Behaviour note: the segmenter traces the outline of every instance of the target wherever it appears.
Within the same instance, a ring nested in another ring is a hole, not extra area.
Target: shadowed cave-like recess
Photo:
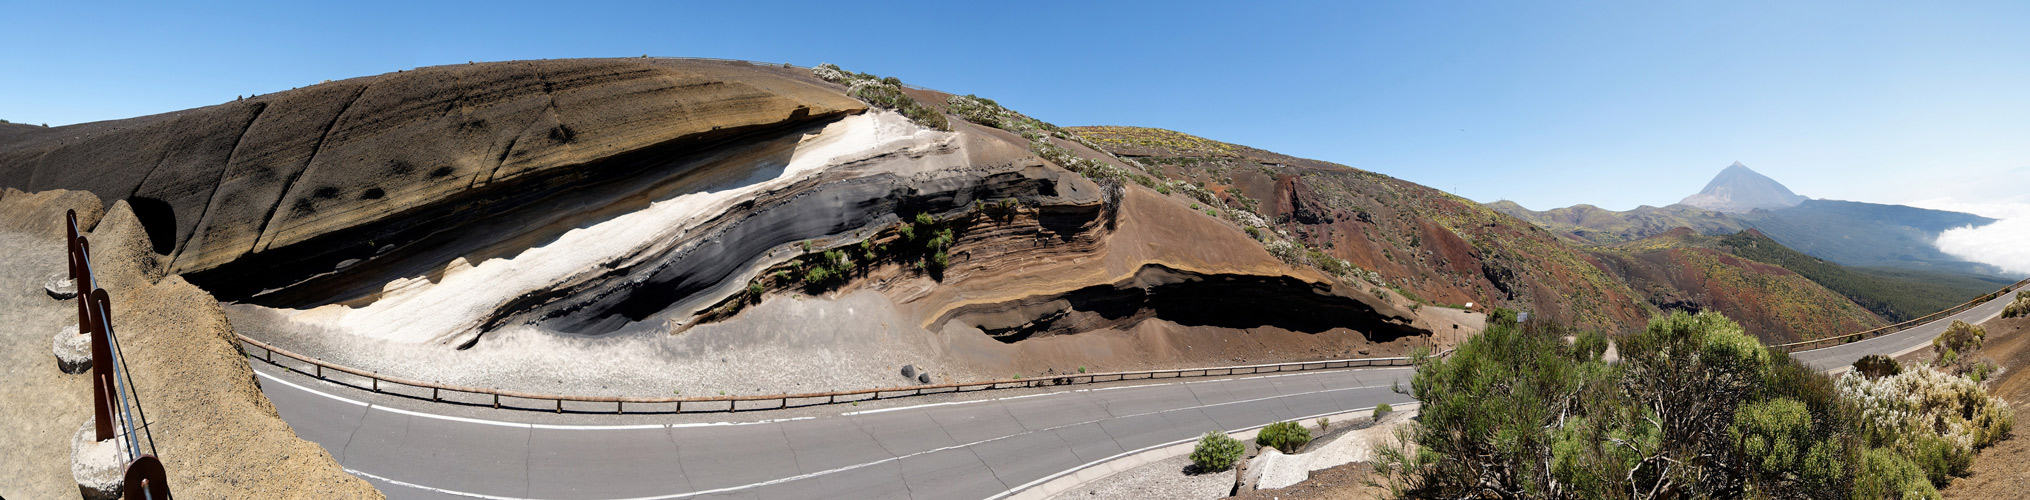
[[[1090,286],[1065,293],[963,307],[948,313],[938,324],[954,321],[978,328],[999,341],[1012,343],[1035,337],[1068,334],[1099,329],[1124,329],[1147,319],[1155,318],[1187,326],[1207,326],[1236,329],[1269,327],[1314,334],[1345,328],[1360,332],[1371,341],[1384,342],[1408,336],[1429,335],[1428,331],[1408,325],[1410,319],[1383,314],[1368,303],[1335,292],[1329,285],[1309,283],[1292,277],[1219,274],[1208,275],[1147,264],[1133,276],[1118,283]]]

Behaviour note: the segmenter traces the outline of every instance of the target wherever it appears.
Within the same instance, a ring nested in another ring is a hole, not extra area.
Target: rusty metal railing
[[[2030,285],[2030,278],[2006,286],[1991,294],[1987,294],[1956,306],[1917,318],[1894,324],[1859,332],[1771,346],[1771,348],[1790,353],[1835,346],[1900,332],[1969,310],[1996,298],[2006,296],[2012,292]]]
[[[435,383],[380,374],[327,362],[278,348],[243,335],[237,335],[242,344],[262,351],[262,355],[246,354],[276,366],[313,377],[378,393],[421,399],[426,389],[430,401],[513,409],[566,412],[565,403],[601,404],[602,410],[567,409],[575,413],[628,413],[628,405],[637,405],[633,413],[696,413],[768,410],[940,394],[1141,380],[1240,375],[1364,367],[1411,366],[1412,357],[1384,357],[1217,367],[1052,375],[1033,379],[1012,379],[812,393],[738,396],[662,397],[598,396],[542,394]],[[446,393],[477,395],[481,400],[448,400]],[[335,372],[357,377],[360,383],[351,383],[332,377]],[[303,367],[291,366],[274,360],[276,355],[301,363]],[[387,385],[417,389],[413,393],[392,391]],[[668,410],[639,409],[641,405],[665,405]],[[543,407],[515,405],[519,402],[537,402]],[[613,404],[611,412],[603,409],[605,403]],[[1441,357],[1452,352],[1448,350],[1435,354]]]
[[[90,336],[92,386],[94,393],[94,431],[96,440],[122,439],[125,445],[116,447],[127,466],[124,474],[127,498],[170,499],[165,470],[157,457],[151,431],[113,326],[111,301],[108,292],[98,286],[90,261],[89,241],[80,232],[75,210],[66,212],[66,246],[69,276],[77,293],[79,333]],[[146,454],[141,448],[145,438]]]

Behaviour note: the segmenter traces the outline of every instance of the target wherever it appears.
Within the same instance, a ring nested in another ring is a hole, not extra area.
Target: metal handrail
[[[112,371],[111,406],[116,406],[119,411],[110,413],[118,421],[120,433],[115,439],[124,438],[127,445],[119,449],[130,463],[143,457],[139,438],[146,438],[149,457],[158,452],[134,383],[112,323],[109,294],[98,285],[90,257],[89,245],[78,224],[75,211],[66,212],[66,236],[70,239],[66,243],[71,257],[75,259],[72,280],[83,315],[79,327],[81,334],[104,335],[107,351],[112,357],[107,364]]]
[[[1009,379],[811,393],[737,396],[665,397],[602,396],[545,394],[434,383],[375,373],[319,360],[270,345],[235,332],[240,342],[266,352],[260,358],[273,365],[324,380],[331,380],[322,372],[328,369],[372,380],[371,392],[403,395],[382,390],[379,384],[386,383],[432,390],[431,401],[442,401],[441,392],[464,393],[493,397],[492,406],[502,408],[501,397],[552,402],[554,411],[564,412],[563,403],[614,403],[614,413],[625,413],[626,404],[676,404],[674,411],[652,413],[732,412],[791,408],[790,400],[813,400],[796,407],[944,393],[1170,378],[1217,376],[1381,366],[1410,366],[1415,359],[1411,357],[1362,358],[1218,367],[1068,374],[1032,379]],[[275,353],[314,366],[312,373],[273,361]],[[684,404],[724,403],[726,407],[685,411]],[[738,402],[777,401],[778,405],[742,409]],[[1440,358],[1451,353],[1449,348],[1434,355]],[[537,409],[509,405],[511,409]]]
[[[371,380],[369,391],[421,398],[382,390],[381,383],[387,383],[431,390],[431,401],[442,401],[442,392],[465,393],[492,397],[492,407],[501,408],[502,397],[555,403],[550,408],[563,413],[563,403],[614,403],[614,413],[625,413],[627,404],[676,404],[675,410],[668,413],[749,411],[788,408],[791,400],[825,400],[797,405],[801,406],[958,392],[1170,378],[1197,377],[1381,366],[1410,366],[1411,357],[1362,358],[1236,366],[1054,375],[1036,379],[1009,379],[827,392],[744,396],[664,397],[596,396],[533,393],[428,382],[371,372],[324,361],[276,347],[235,332],[240,343],[263,350],[262,360],[276,366],[327,381],[324,370],[332,370]],[[1803,346],[1878,336],[1903,330],[1976,307],[1990,299],[2030,285],[2030,279],[2024,279],[1990,295],[1912,320],[1855,333],[1772,346],[1785,352],[1801,351]],[[276,354],[308,364],[313,368],[309,372],[274,361]],[[684,404],[725,403],[725,408],[685,411]],[[742,409],[739,402],[776,401],[777,405]],[[1442,357],[1452,353],[1450,349],[1435,354]],[[514,409],[537,409],[506,405]],[[857,396],[865,398],[840,400]]]
[[[1990,294],[1986,294],[1964,303],[1917,318],[1860,332],[1776,345],[1770,347],[1788,353],[1816,349],[1830,346],[1818,346],[1818,344],[1844,344],[1904,331],[1949,316],[1959,314],[2030,284],[2030,278],[2026,278]]]

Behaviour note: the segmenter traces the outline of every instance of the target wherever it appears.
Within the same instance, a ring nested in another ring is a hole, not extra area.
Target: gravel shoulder
[[[1146,499],[1157,498],[1183,500],[1190,499],[1215,499],[1227,497],[1234,485],[1234,471],[1196,474],[1192,473],[1189,455],[1149,463],[1063,492],[1052,498],[1056,500],[1091,499]]]

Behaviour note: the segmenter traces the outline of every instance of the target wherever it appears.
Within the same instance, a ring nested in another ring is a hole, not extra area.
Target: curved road
[[[1300,420],[1412,399],[1390,391],[1395,382],[1407,384],[1410,368],[1370,368],[1087,388],[975,393],[976,400],[930,397],[880,402],[888,407],[838,405],[703,417],[764,419],[739,422],[709,422],[692,415],[566,415],[439,404],[357,390],[250,360],[279,413],[302,437],[324,446],[349,471],[370,481],[392,498],[619,499],[738,498],[874,498],[963,499],[1001,498],[1070,471],[1132,453],[1192,439],[1208,430],[1240,430],[1282,420]],[[1866,354],[1896,354],[1922,348],[1953,319],[1980,322],[1999,314],[2007,295],[1960,314],[1897,334],[1793,355],[1818,369],[1837,370]]]

